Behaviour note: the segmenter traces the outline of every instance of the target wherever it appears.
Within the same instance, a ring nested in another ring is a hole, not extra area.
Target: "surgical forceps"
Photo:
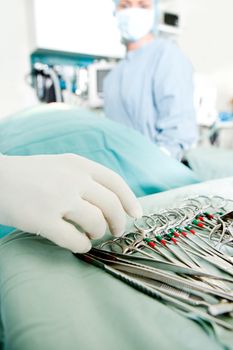
[[[186,292],[177,288],[168,285],[164,283],[153,280],[137,277],[136,278],[143,282],[150,287],[158,290],[166,294],[188,303],[189,304],[195,306],[203,306],[207,308],[209,314],[213,316],[217,316],[232,312],[233,310],[233,302],[218,302],[216,298],[210,298],[209,295],[207,299],[205,295],[196,295],[189,292]]]
[[[147,235],[144,234],[140,232],[131,232],[123,235],[123,237],[128,237],[133,239],[134,241],[135,246],[139,249],[148,249],[154,253],[156,252],[160,255],[167,260],[172,263],[178,263],[171,257],[170,257],[163,252],[156,244],[155,240],[151,239],[153,238],[148,238]]]
[[[195,245],[199,246],[200,249],[211,255],[217,255],[221,258],[229,262],[230,263],[232,263],[230,259],[225,256],[214,247],[207,241],[200,236],[199,233],[195,232],[190,230],[190,232],[196,235],[204,244],[208,246],[208,250],[206,246],[205,249],[203,246],[197,243],[198,242],[194,240],[188,236],[189,239],[195,243]],[[185,220],[182,225],[184,230],[188,227],[190,226],[188,225],[190,220],[192,221],[195,217],[195,213],[193,213],[193,217],[186,217]],[[215,228],[211,230],[210,235],[212,235],[212,232],[215,232]],[[222,223],[225,228],[224,224],[225,225],[223,221],[221,220]],[[201,227],[196,226],[199,228]],[[193,222],[192,225],[193,227]],[[214,226],[217,227],[219,226]],[[186,226],[187,225],[189,226]]]
[[[126,255],[118,253],[113,253],[96,248],[92,248],[88,254],[98,259],[111,263],[119,263],[123,266],[129,266],[132,268],[136,268],[140,271],[140,275],[143,275],[143,271],[148,271],[162,273],[161,270],[163,270],[163,274],[169,277],[174,276],[165,271],[176,273],[180,275],[207,277],[212,279],[217,280],[233,283],[233,280],[229,278],[218,276],[199,270],[192,269],[178,265],[173,264],[168,262],[162,262],[158,261],[145,257],[141,257],[129,255]]]
[[[179,246],[180,250],[190,259],[188,260],[183,257],[170,246],[169,246],[163,242],[164,247],[176,257],[179,261],[187,266],[192,267],[196,266],[200,267],[200,265],[195,258],[191,256],[189,252],[179,243],[179,241],[171,238],[171,232],[175,232],[174,228],[182,223],[182,225],[186,225],[191,219],[195,218],[197,212],[194,212],[199,210],[199,208],[196,204],[192,205],[195,209],[191,208],[188,206],[183,206],[182,208],[175,210],[176,209],[169,210],[165,212],[164,211],[160,212],[160,217],[165,217],[164,223],[170,221],[171,223],[169,225],[164,233],[163,238],[165,238],[167,244],[169,241],[169,237],[175,244]],[[150,226],[150,233],[155,228],[150,225]],[[183,231],[180,232],[184,235]],[[159,241],[162,241],[161,237]]]
[[[150,246],[144,242],[144,239],[142,234],[138,234],[134,232],[132,233],[130,232],[121,237],[111,240],[108,241],[101,244],[100,249],[105,249],[103,248],[109,247],[111,251],[115,252],[119,252],[123,254],[129,254],[138,253],[150,258],[158,262],[162,262],[164,261],[157,258],[153,255],[146,252],[142,249],[146,249],[154,253],[157,252],[168,261],[174,264],[177,264],[177,261],[168,256],[164,253],[157,247],[156,247],[155,243],[151,238],[150,241],[151,245]],[[129,237],[130,233],[134,235],[134,237]],[[167,249],[169,251],[170,251],[168,247]],[[153,248],[152,246],[153,243]]]
[[[233,326],[230,324],[222,320],[207,314],[206,313],[196,309],[196,308],[191,306],[186,303],[180,301],[175,298],[168,295],[167,294],[153,288],[151,288],[144,283],[137,279],[123,272],[118,270],[111,266],[109,266],[88,254],[79,255],[81,254],[74,254],[79,258],[84,261],[92,264],[104,270],[115,277],[130,285],[136,289],[152,297],[168,303],[186,312],[186,313],[190,313],[190,312],[195,314],[204,320],[215,323],[229,330],[233,330]]]
[[[180,243],[178,237],[180,237],[180,234],[186,237],[187,236],[186,232],[183,231],[185,230],[178,230],[175,228],[181,224],[185,226],[190,220],[194,218],[196,214],[193,209],[187,206],[172,211],[178,215],[179,219],[178,221],[174,221],[170,226],[169,224],[169,230],[167,230],[166,235],[168,237],[174,235],[172,234],[176,235],[176,238],[175,243],[182,251],[191,261],[191,262],[188,261],[183,258],[181,258],[182,262],[191,267],[197,266],[200,267],[200,265],[197,261],[197,260],[193,258],[185,248]],[[177,256],[177,253],[176,256],[180,261],[180,255]],[[187,214],[187,211],[189,211],[189,214]],[[188,217],[186,216],[189,215]],[[192,264],[194,263],[195,265]]]
[[[143,236],[140,236],[135,242],[135,239],[127,237],[128,236],[122,236],[122,237],[111,240],[108,241],[101,244],[100,249],[104,248],[109,247],[111,251],[115,252],[119,252],[119,249],[121,254],[129,254],[138,253],[142,255],[152,259],[159,262],[163,261],[156,258],[156,257],[151,254],[148,253],[143,251],[140,247],[145,248],[155,253],[154,249],[143,242]],[[168,260],[169,260],[167,256],[166,258]],[[135,234],[134,231],[133,234]]]
[[[148,237],[151,232],[156,233],[161,231],[165,229],[168,225],[168,221],[163,215],[155,213],[150,214],[152,215],[143,215],[141,219],[136,219],[134,222],[134,226],[136,229],[138,231],[147,237]],[[143,222],[143,225],[140,225],[140,222]]]
[[[126,254],[131,253],[132,249],[138,252],[139,250],[141,254],[142,254],[153,259],[158,263],[162,263],[162,261],[156,258],[150,254],[148,254],[142,251],[139,247],[142,246],[153,251],[153,249],[149,247],[144,243],[143,244],[141,233],[135,241],[135,239],[128,236],[123,236],[122,238],[118,239],[117,239],[103,243],[100,248],[102,248],[102,249],[107,246],[110,245],[111,250],[114,250],[115,243],[117,246],[117,248],[121,247],[121,253]],[[177,266],[178,266],[176,261],[172,259],[172,261],[170,258],[170,262]],[[188,266],[192,268],[194,267],[192,266]],[[132,242],[134,242],[133,246]],[[130,232],[128,235],[131,234]],[[125,240],[122,239],[125,238]],[[167,258],[167,256],[164,257]]]
[[[167,228],[168,224],[168,215],[174,215],[174,209],[168,212],[166,217],[161,213],[158,214],[156,213],[149,215],[151,216],[145,215],[141,219],[146,219],[143,226],[138,225],[138,220],[135,220],[134,225],[137,230],[142,234],[142,238],[135,242],[138,248],[143,247],[145,248],[149,245],[152,250],[155,250],[166,259],[171,262],[176,263],[176,262],[173,258],[169,257],[159,249],[155,244],[159,242],[168,251],[173,255],[183,264],[190,266],[190,264],[185,260],[170,247],[168,247],[165,239],[159,235],[157,235]],[[143,239],[147,241],[148,245],[143,242]],[[160,222],[161,225],[157,225],[156,222]],[[152,220],[153,221],[149,223],[148,220]],[[137,236],[137,233],[134,234]],[[154,238],[155,235],[155,240]]]

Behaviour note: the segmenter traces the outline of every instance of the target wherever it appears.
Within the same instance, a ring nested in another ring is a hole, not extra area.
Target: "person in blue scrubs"
[[[198,137],[194,104],[193,69],[191,64],[178,46],[172,41],[168,39],[157,38],[153,33],[156,11],[155,0],[115,0],[116,6],[116,17],[123,41],[127,49],[126,57],[114,68],[106,78],[104,84],[105,113],[108,118],[137,130],[146,136],[164,151],[177,159],[181,160],[186,150],[196,143]]]

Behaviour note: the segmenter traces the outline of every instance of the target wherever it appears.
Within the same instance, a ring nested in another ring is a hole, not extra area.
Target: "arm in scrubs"
[[[156,9],[153,0],[119,0],[117,4],[116,17],[127,51],[126,57],[120,62],[106,78],[104,86],[105,111],[108,118],[136,129],[177,159],[181,159],[184,151],[190,148],[197,140],[197,130],[195,112],[193,100],[194,93],[193,84],[193,68],[189,61],[176,44],[169,40],[154,37],[152,33]]]
[[[61,155],[21,156],[0,156],[0,191],[1,195],[0,208],[0,224],[15,227],[23,231],[40,235],[52,241],[58,245],[77,253],[83,253],[91,250],[91,240],[100,238],[105,234],[107,223],[113,235],[118,236],[124,232],[126,220],[125,212],[134,217],[142,216],[142,210],[134,195],[119,175],[101,165],[82,157],[71,154]]]

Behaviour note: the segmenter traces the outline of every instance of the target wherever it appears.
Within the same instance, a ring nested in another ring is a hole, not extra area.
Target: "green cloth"
[[[165,350],[169,349],[178,350],[222,350],[233,349],[233,333],[218,327],[213,328],[205,322],[195,322],[180,315],[172,309],[153,299],[141,293],[97,268],[78,260],[68,251],[56,246],[40,237],[23,233],[14,233],[1,240],[0,247],[0,290],[2,347],[6,350],[75,350],[79,349],[88,350],[120,350]],[[196,193],[221,195],[233,198],[233,178],[186,187],[146,197],[141,199],[145,213],[176,205],[184,198]]]
[[[203,181],[233,176],[233,150],[214,147],[200,147],[191,150],[187,153],[186,158],[191,168],[199,178]]]
[[[150,142],[142,135],[135,131],[113,122],[86,109],[75,108],[59,104],[52,104],[33,108],[4,119],[0,121],[0,152],[9,155],[61,154],[64,153],[75,153],[97,162],[113,170],[122,176],[137,196],[142,196],[198,182],[197,177],[187,168],[174,159],[161,152],[157,146]],[[12,228],[5,227],[0,225],[0,238],[12,232]]]
[[[63,107],[60,104],[56,105],[39,107],[25,111],[14,116],[6,118],[0,121],[0,152],[9,155],[57,154],[68,153],[75,153],[100,163],[110,168],[122,176],[132,189],[137,196],[143,196],[190,184],[199,182],[193,172],[179,162],[163,153],[157,146],[150,142],[143,136],[137,132],[107,119],[85,109],[81,109],[72,107]]]

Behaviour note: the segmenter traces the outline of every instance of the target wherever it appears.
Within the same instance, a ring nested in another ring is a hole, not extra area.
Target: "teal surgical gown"
[[[175,43],[167,39],[161,39],[159,38],[145,44],[139,49],[129,52],[126,57],[115,67],[105,79],[104,86],[105,112],[108,118],[137,130],[143,134],[153,142],[162,147],[167,149],[176,159],[181,159],[184,151],[188,149],[197,139],[197,129],[194,105],[193,70],[192,65]]]

